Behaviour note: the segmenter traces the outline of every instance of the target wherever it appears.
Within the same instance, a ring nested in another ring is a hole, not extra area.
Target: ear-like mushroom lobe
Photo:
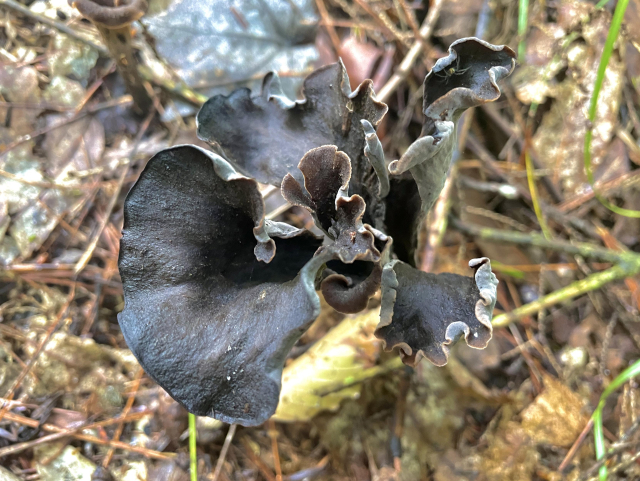
[[[448,56],[438,60],[424,80],[423,111],[425,118],[421,137],[410,146],[400,159],[390,163],[388,169],[392,176],[390,199],[405,198],[404,204],[417,205],[415,201],[407,196],[407,192],[414,196],[416,189],[406,185],[406,177],[401,175],[409,171],[415,182],[421,201],[421,213],[413,210],[405,211],[404,219],[409,219],[404,223],[397,223],[398,204],[390,202],[386,214],[388,234],[406,244],[397,245],[412,256],[413,244],[407,244],[407,239],[414,239],[423,214],[432,208],[444,185],[451,162],[456,140],[456,123],[462,113],[468,108],[497,100],[501,96],[497,82],[511,73],[515,66],[515,54],[508,46],[496,46],[476,38],[463,38],[451,44]],[[410,225],[415,235],[407,237],[406,225]],[[403,255],[404,260],[413,263],[408,255]]]
[[[304,88],[305,100],[294,102],[283,96],[277,74],[271,73],[264,78],[262,93],[252,97],[249,89],[238,89],[228,96],[218,95],[208,100],[197,115],[198,135],[202,140],[219,145],[233,164],[260,182],[279,186],[287,173],[291,173],[299,182],[303,180],[296,165],[307,151],[326,144],[335,144],[351,158],[354,169],[354,178],[361,179],[358,162],[364,157],[365,133],[360,121],[366,120],[376,127],[387,111],[386,104],[376,101],[371,80],[366,80],[352,93],[344,64],[339,62],[317,69],[305,79]]]
[[[366,308],[368,299],[377,291],[380,285],[381,265],[381,254],[376,242],[382,247],[392,244],[390,238],[362,222],[366,207],[364,199],[358,195],[347,196],[351,172],[350,158],[343,152],[338,151],[336,145],[327,145],[313,149],[306,153],[298,165],[304,180],[304,189],[292,174],[288,173],[283,180],[281,189],[283,197],[291,203],[308,209],[312,214],[317,225],[329,235],[331,242],[320,248],[319,252],[333,259],[331,273],[322,283],[322,291],[327,303],[340,312],[347,313],[356,313]]]
[[[475,278],[450,273],[434,274],[422,272],[400,261],[393,261],[385,266],[382,276],[382,288],[381,321],[374,334],[384,340],[388,349],[398,346],[404,363],[414,367],[423,356],[438,367],[447,364],[449,346],[463,336],[470,347],[484,349],[492,337],[491,317],[496,300],[497,280],[491,271],[489,259],[481,258],[470,261],[469,265],[475,269]]]
[[[119,316],[120,325],[128,345],[147,373],[174,398],[195,414],[210,416],[232,424],[257,425],[269,418],[277,407],[282,369],[288,351],[319,313],[319,300],[315,291],[315,277],[327,259],[312,256],[322,242],[316,237],[279,224],[264,222],[262,200],[255,181],[240,175],[219,156],[192,146],[179,146],[159,153],[150,160],[125,202],[125,219],[119,262],[125,297],[125,308]],[[277,254],[268,248],[275,243]],[[283,237],[270,240],[269,235]],[[258,261],[257,256],[270,263]]]
[[[515,54],[508,46],[496,46],[476,38],[465,38],[455,42],[449,47],[449,56],[439,59],[425,78],[424,89],[423,111],[425,115],[422,137],[412,144],[403,156],[389,165],[390,174],[401,174],[409,170],[416,181],[422,200],[424,213],[429,211],[442,189],[451,160],[455,141],[455,123],[465,109],[496,100],[500,97],[500,90],[496,82],[510,74],[515,66]]]

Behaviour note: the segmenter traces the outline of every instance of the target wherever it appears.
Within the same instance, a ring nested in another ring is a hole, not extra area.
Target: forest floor
[[[276,418],[255,429],[227,425],[208,418],[197,418],[198,473],[201,480],[368,480],[505,481],[597,479],[603,455],[609,479],[640,480],[640,387],[632,378],[640,353],[640,121],[640,1],[514,0],[373,0],[151,1],[146,16],[132,24],[135,58],[153,105],[150,115],[136,115],[135,104],[95,28],[64,0],[0,1],[0,481],[43,480],[189,481],[188,414],[145,374],[127,347],[116,319],[124,301],[117,265],[125,196],[152,154],[172,145],[190,143],[207,147],[195,135],[195,112],[207,97],[242,87],[258,90],[262,76],[276,69],[289,92],[300,94],[301,79],[314,69],[342,58],[354,87],[370,77],[390,108],[378,131],[387,159],[397,159],[421,133],[422,79],[455,39],[476,36],[519,52],[516,70],[501,86],[503,94],[497,102],[469,110],[459,122],[458,150],[445,189],[425,224],[419,250],[422,270],[466,274],[470,258],[488,256],[499,281],[493,340],[484,351],[457,344],[446,367],[438,368],[423,360],[415,369],[398,365],[373,336],[370,328],[379,298],[362,314],[344,317],[323,304],[322,314],[293,350],[284,375],[283,392],[304,391],[315,404],[311,407],[282,402]],[[590,119],[590,105],[617,5],[628,4],[603,76],[596,109]],[[299,222],[299,210],[285,206],[278,192],[265,187],[266,206],[272,217]],[[308,357],[310,345],[329,358],[338,345],[352,349],[346,372]],[[188,15],[209,11],[225,19],[204,29]],[[585,169],[585,134],[591,133],[590,155],[593,186]],[[593,436],[594,412],[602,414],[603,431]],[[608,401],[595,410],[607,386]]]

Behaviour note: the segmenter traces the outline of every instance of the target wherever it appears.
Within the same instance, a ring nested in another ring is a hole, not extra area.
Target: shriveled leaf
[[[91,70],[95,65],[99,55],[97,51],[85,43],[73,39],[63,34],[57,34],[53,42],[53,50],[48,59],[51,76],[62,76],[71,75],[77,80],[86,80]]]
[[[283,372],[280,400],[274,419],[281,421],[307,421],[323,410],[336,410],[342,400],[356,397],[360,391],[360,384],[346,387],[353,378],[375,363],[379,348],[373,335],[373,331],[378,320],[378,310],[372,310],[357,316],[347,317],[337,326],[332,329],[306,352],[287,366]]]
[[[554,90],[554,99],[550,109],[543,118],[533,138],[533,145],[543,165],[554,172],[553,179],[557,181],[566,195],[579,195],[592,191],[586,176],[583,162],[584,138],[587,130],[592,129],[592,142],[591,146],[592,166],[596,182],[610,180],[628,171],[629,163],[625,154],[622,162],[610,162],[607,156],[612,148],[611,142],[617,127],[625,76],[625,64],[615,54],[609,59],[597,107],[596,118],[592,126],[585,114],[590,104],[601,54],[610,23],[608,16],[603,12],[584,25],[580,23],[572,27],[580,30],[583,41],[577,41],[569,45],[564,52],[560,52],[566,59],[567,70],[563,80]]]
[[[536,397],[535,401],[522,411],[521,415],[523,431],[536,443],[566,447],[570,447],[588,422],[587,403],[575,392],[561,382],[548,375],[544,375],[544,391]]]

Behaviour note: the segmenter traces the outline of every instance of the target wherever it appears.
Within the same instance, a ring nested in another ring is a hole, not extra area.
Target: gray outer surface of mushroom
[[[508,46],[496,46],[476,38],[463,38],[451,44],[448,56],[438,60],[424,80],[423,109],[425,120],[423,127],[423,136],[413,143],[402,157],[389,165],[389,171],[393,176],[410,171],[416,182],[422,199],[422,209],[425,213],[430,210],[441,191],[449,168],[456,140],[455,124],[463,112],[468,108],[497,100],[501,94],[497,82],[511,73],[515,66],[515,54]],[[454,68],[454,73],[450,73],[450,68]]]
[[[279,397],[281,373],[289,350],[319,313],[320,305],[315,289],[315,278],[328,258],[313,255],[322,241],[308,233],[296,236],[296,231],[277,224],[264,224],[262,200],[255,181],[239,174],[219,156],[193,146],[179,146],[160,152],[150,160],[125,201],[125,219],[119,262],[125,297],[125,307],[118,317],[126,342],[147,373],[190,412],[248,426],[261,424],[275,412]],[[275,243],[281,255],[271,255],[269,264],[256,260],[256,237],[260,247]],[[267,231],[284,238],[268,241]]]
[[[381,232],[362,222],[366,207],[365,201],[358,195],[347,196],[352,169],[349,157],[334,145],[326,145],[309,150],[299,162],[298,167],[303,176],[304,188],[289,172],[282,181],[281,193],[288,202],[303,207],[312,213],[316,225],[326,233],[332,241],[318,249],[318,253],[329,256],[338,272],[328,269],[332,273],[323,280],[321,288],[326,301],[332,307],[342,313],[356,313],[366,308],[368,300],[379,288],[382,268],[380,248],[389,250],[392,240]],[[371,271],[362,267],[368,262],[372,264],[365,267],[372,267]],[[354,266],[357,261],[363,262]]]
[[[384,341],[387,349],[399,347],[403,363],[415,366],[423,356],[438,367],[447,364],[449,346],[463,336],[470,347],[484,349],[492,337],[491,318],[496,299],[498,281],[491,271],[489,258],[481,258],[470,261],[469,265],[476,270],[474,278],[449,273],[435,274],[422,272],[400,261],[393,261],[385,266],[382,275],[381,321],[375,332],[376,336]]]
[[[439,59],[424,79],[423,111],[425,118],[421,137],[410,146],[401,158],[390,163],[388,169],[391,175],[391,188],[385,221],[388,228],[387,233],[396,238],[398,254],[405,262],[415,265],[414,259],[417,233],[423,217],[433,206],[443,188],[451,163],[456,141],[456,123],[462,113],[468,108],[496,100],[501,96],[497,82],[511,73],[515,66],[515,54],[508,46],[496,46],[472,37],[458,40],[450,45],[448,56]],[[410,185],[410,180],[401,175],[409,171],[417,186]],[[420,212],[415,209],[418,204],[414,198],[416,187],[420,198]],[[406,207],[399,211],[398,203]],[[452,67],[455,73],[449,72]],[[401,215],[402,221],[397,220]]]
[[[221,148],[225,157],[241,171],[263,183],[279,186],[285,175],[290,174],[302,184],[302,177],[297,167],[298,161],[311,149],[325,145],[335,145],[349,156],[353,173],[348,194],[358,194],[364,198],[367,208],[365,221],[381,228],[384,211],[379,195],[379,182],[373,167],[364,152],[367,142],[361,121],[366,120],[373,127],[377,126],[388,110],[386,104],[376,100],[372,80],[366,80],[352,93],[344,64],[340,61],[314,71],[304,81],[304,100],[293,101],[284,96],[277,73],[270,73],[265,77],[261,94],[252,96],[248,89],[238,89],[228,96],[218,95],[208,100],[197,115],[198,135],[202,140]]]

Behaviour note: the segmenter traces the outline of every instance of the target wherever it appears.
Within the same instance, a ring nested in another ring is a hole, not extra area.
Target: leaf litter
[[[0,288],[0,397],[13,399],[0,413],[0,479],[149,479],[188,479],[186,412],[146,376],[134,387],[139,366],[125,344],[115,318],[123,303],[117,261],[124,195],[149,157],[179,139],[195,139],[194,116],[152,122],[140,140],[125,130],[106,129],[91,108],[125,95],[95,49],[27,16],[6,9],[2,24],[4,41],[0,56],[0,261],[4,266]],[[508,328],[495,328],[493,340],[484,352],[456,346],[446,367],[399,368],[371,335],[380,300],[374,296],[365,314],[344,316],[323,305],[322,314],[292,352],[284,371],[282,395],[275,426],[238,429],[218,479],[275,479],[279,471],[290,479],[523,480],[587,479],[596,474],[592,437],[580,437],[605,385],[640,355],[636,325],[639,307],[628,283],[618,282],[525,317]],[[534,176],[555,239],[600,244],[601,237],[571,229],[576,216],[605,231],[625,250],[639,251],[638,228],[600,209],[591,198],[582,166],[582,149],[588,105],[611,16],[609,7],[597,11],[588,1],[564,0],[544,6],[531,1],[526,56],[493,113],[480,107],[467,116],[458,136],[459,160],[451,173],[453,186],[442,202],[463,222],[533,235],[540,229],[529,200],[522,151],[530,147],[537,163]],[[397,70],[408,49],[400,39],[416,40],[406,12],[422,23],[428,10],[403,1],[367,3],[323,2],[325,14],[312,2],[183,2],[166,2],[142,21],[160,58],[183,82],[209,96],[246,86],[256,93],[262,76],[271,69],[280,72],[287,95],[299,98],[301,81],[319,57],[315,37],[335,31],[346,60],[366,53],[366,65],[344,63],[353,78]],[[441,232],[434,245],[421,239],[417,254],[435,250],[434,272],[462,270],[461,259],[488,255],[502,264],[496,314],[508,312],[611,265],[560,250],[500,243],[499,239],[475,239],[449,224],[435,210],[425,224]],[[606,75],[594,126],[593,154],[596,180],[614,200],[637,203],[637,187],[622,180],[637,178],[638,113],[638,45],[630,16]],[[378,131],[388,159],[399,158],[420,133],[419,93],[420,81],[453,40],[464,35],[459,18],[480,22],[484,6],[443,0],[429,8],[444,8],[425,50],[389,101],[390,114]],[[610,471],[625,463],[623,480],[640,475],[632,460],[637,451],[638,387],[631,381],[605,407],[605,433],[616,452],[608,456]],[[228,427],[200,418],[198,446],[199,472],[210,480]],[[511,5],[489,4],[494,18],[486,30],[487,40],[516,47],[517,10]],[[70,25],[87,38],[99,38],[65,2],[32,2],[31,12]],[[95,235],[98,242],[86,267],[75,277],[74,266]],[[157,82],[151,82],[166,109],[179,100]],[[303,227],[310,215],[292,207],[283,219]],[[106,210],[122,170],[129,169],[113,211]],[[523,196],[508,199],[495,192],[498,185],[509,185]],[[388,46],[395,47],[392,70],[381,68]],[[138,32],[142,61],[152,49]],[[63,438],[44,440],[61,429],[74,430]],[[561,200],[549,193],[548,183],[557,187]],[[109,458],[105,475],[97,469]],[[121,421],[119,441],[113,437]]]

